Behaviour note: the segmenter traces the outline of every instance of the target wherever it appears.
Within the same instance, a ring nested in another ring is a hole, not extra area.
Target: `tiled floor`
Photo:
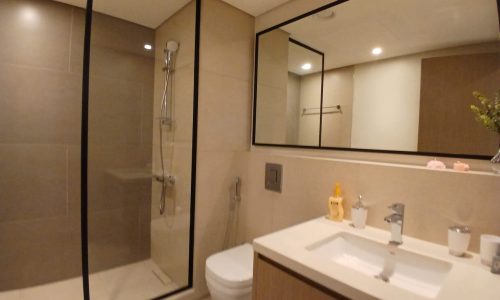
[[[90,280],[91,300],[138,300],[149,299],[167,293],[176,289],[178,285],[171,281],[169,277],[164,274],[152,260],[146,260],[140,262],[92,274]],[[6,292],[0,292],[0,300],[40,300],[44,299],[57,300],[78,300],[83,299],[82,294],[82,282],[80,277],[38,286]]]

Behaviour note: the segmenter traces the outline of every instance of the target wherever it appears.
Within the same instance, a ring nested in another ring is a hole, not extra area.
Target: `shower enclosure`
[[[196,125],[199,12],[199,0],[163,1],[152,7],[139,0],[114,1],[110,0],[0,0],[0,171],[0,299],[160,299],[192,286],[193,225],[196,146]]]

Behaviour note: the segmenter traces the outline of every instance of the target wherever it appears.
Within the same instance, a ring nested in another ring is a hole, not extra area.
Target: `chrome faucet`
[[[402,238],[404,219],[404,211],[405,205],[401,203],[394,203],[388,207],[393,211],[393,214],[385,217],[384,220],[391,225],[391,239],[389,244],[398,245],[402,245]]]

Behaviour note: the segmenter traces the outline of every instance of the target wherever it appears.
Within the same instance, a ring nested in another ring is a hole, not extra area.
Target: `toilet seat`
[[[209,257],[206,262],[206,278],[213,283],[228,289],[242,289],[251,288],[253,277],[253,247],[249,244],[246,244],[215,254]]]

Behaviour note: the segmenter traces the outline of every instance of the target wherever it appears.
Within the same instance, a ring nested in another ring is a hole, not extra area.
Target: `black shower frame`
[[[433,152],[405,151],[356,148],[338,147],[328,147],[322,146],[321,141],[323,105],[321,103],[320,112],[320,131],[319,146],[313,146],[282,144],[262,143],[256,142],[256,123],[257,101],[258,60],[259,50],[259,37],[264,34],[299,20],[315,14],[329,8],[336,6],[351,0],[339,0],[335,1],[285,21],[256,33],[255,40],[254,63],[253,104],[252,127],[252,146],[274,147],[285,148],[304,149],[344,151],[390,154],[411,155],[416,155],[438,157],[446,157],[472,159],[485,160],[490,160],[492,156],[481,155],[461,154],[457,154]],[[500,16],[500,0],[496,0],[498,15]],[[499,19],[499,29],[500,27],[500,18]]]
[[[87,0],[85,19],[84,50],[83,57],[82,92],[82,113],[81,136],[81,245],[81,252],[83,291],[84,300],[90,300],[88,246],[88,146],[89,97],[89,91],[91,36],[93,7],[93,0]],[[201,16],[201,0],[195,0],[196,7],[195,12],[195,41],[194,58],[193,81],[193,114],[191,180],[190,226],[189,235],[189,240],[188,285],[150,300],[158,300],[163,299],[193,288],[194,245],[195,209],[196,181],[197,144],[198,124],[198,106],[199,84],[200,46]]]

